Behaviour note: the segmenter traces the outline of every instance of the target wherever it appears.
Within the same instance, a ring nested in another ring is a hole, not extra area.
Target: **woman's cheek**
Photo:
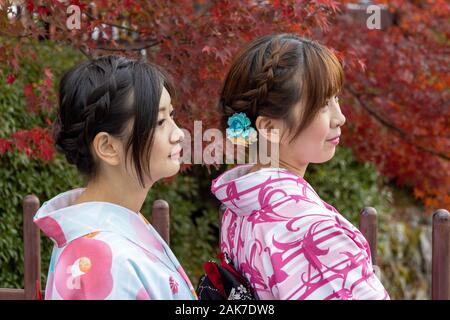
[[[150,163],[151,167],[158,167],[158,164],[162,162],[162,158],[164,154],[164,153],[161,136],[160,134],[155,133],[155,135],[153,145],[151,152]]]

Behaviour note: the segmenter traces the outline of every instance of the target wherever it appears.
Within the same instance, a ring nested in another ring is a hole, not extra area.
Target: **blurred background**
[[[22,201],[25,195],[33,193],[43,202],[64,191],[84,185],[83,180],[61,155],[56,154],[50,132],[57,105],[57,86],[62,73],[76,63],[99,55],[116,54],[142,58],[160,65],[172,75],[178,94],[174,105],[177,110],[176,120],[181,127],[192,130],[194,120],[203,121],[203,128],[220,128],[216,104],[221,82],[234,54],[247,42],[260,35],[283,32],[290,32],[314,39],[332,48],[344,64],[345,86],[339,102],[347,119],[335,157],[327,163],[309,166],[305,178],[324,199],[357,226],[359,211],[368,205],[376,208],[379,216],[378,263],[382,272],[381,279],[392,299],[430,299],[431,249],[431,215],[438,208],[450,209],[450,198],[449,19],[448,1],[334,1],[330,0],[300,1],[259,0],[247,1],[146,1],[142,0],[56,1],[0,1],[0,287],[23,288]],[[141,213],[148,216],[154,199],[165,199],[171,206],[171,247],[196,287],[204,262],[215,257],[218,250],[218,203],[210,192],[210,182],[230,165],[184,165],[180,174],[157,184],[150,192]],[[42,235],[42,279],[45,284],[52,243]]]

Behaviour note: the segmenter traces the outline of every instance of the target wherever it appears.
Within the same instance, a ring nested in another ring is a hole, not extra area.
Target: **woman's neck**
[[[282,168],[284,168],[299,176],[303,178],[307,168],[308,164],[307,164],[303,166],[296,166],[292,165],[286,161],[280,159],[277,167]],[[258,162],[251,168],[249,172],[255,172],[263,168],[268,168],[273,167],[269,164],[267,165],[263,165]]]
[[[143,189],[143,188],[135,189],[137,188],[127,187],[122,184],[118,184],[111,181],[106,182],[99,180],[94,181],[90,181],[85,189],[75,201],[73,204],[79,204],[85,202],[99,201],[102,202],[109,202],[126,208],[136,213],[140,212],[140,211],[150,188]]]

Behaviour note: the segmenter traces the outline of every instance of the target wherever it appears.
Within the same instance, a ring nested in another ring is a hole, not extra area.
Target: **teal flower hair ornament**
[[[250,145],[258,140],[257,132],[254,128],[250,126],[251,122],[245,113],[235,113],[228,119],[227,124],[228,126],[226,130],[226,135],[229,140],[234,144],[246,146]]]

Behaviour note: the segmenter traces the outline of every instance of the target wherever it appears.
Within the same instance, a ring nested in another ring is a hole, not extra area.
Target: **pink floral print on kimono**
[[[107,202],[88,202],[71,205],[84,189],[79,188],[62,193],[43,204],[34,217],[34,221],[45,234],[54,242],[45,293],[45,299],[90,299],[94,300],[111,299],[182,299],[191,300],[197,298],[192,285],[178,261],[168,246],[152,226],[140,213],[136,213],[124,207]]]

